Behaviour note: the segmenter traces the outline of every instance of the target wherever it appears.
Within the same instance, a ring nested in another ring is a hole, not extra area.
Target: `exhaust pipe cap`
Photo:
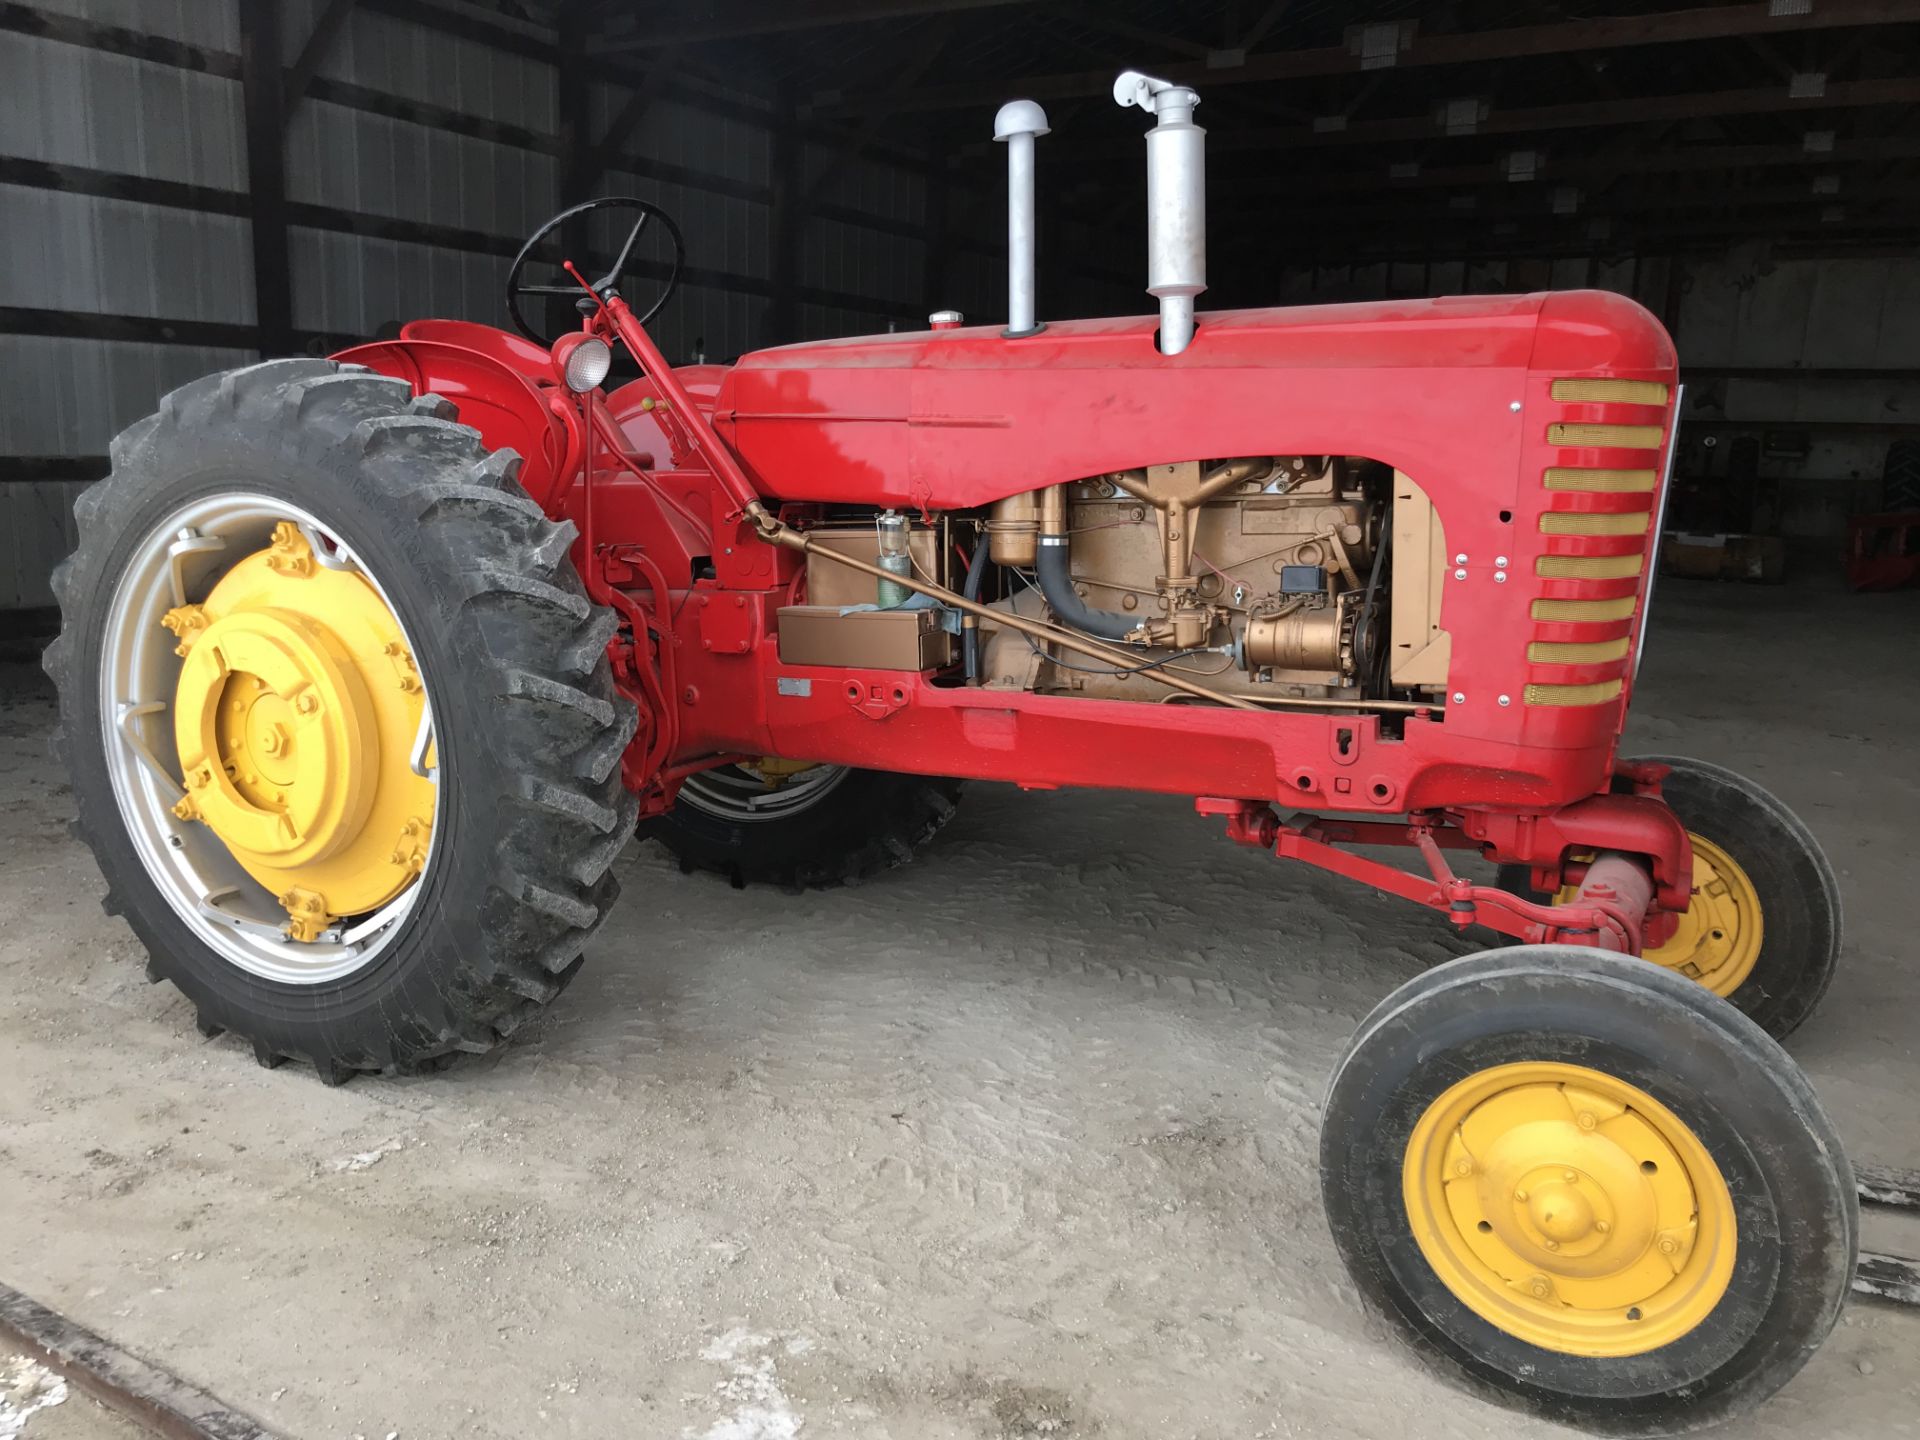
[[[1122,107],[1134,106],[1155,113],[1160,107],[1154,97],[1164,92],[1174,92],[1165,104],[1190,108],[1198,104],[1200,97],[1189,87],[1147,75],[1137,70],[1127,70],[1117,76],[1112,88],[1113,100]]]

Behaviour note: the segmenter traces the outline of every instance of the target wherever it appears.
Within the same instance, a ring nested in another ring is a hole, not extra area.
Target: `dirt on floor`
[[[1322,1084],[1355,1023],[1393,986],[1465,947],[1423,912],[1364,888],[1234,847],[1180,799],[974,787],[947,833],[919,864],[857,889],[795,896],[686,875],[645,845],[621,862],[625,897],[569,994],[500,1053],[432,1078],[325,1087],[302,1069],[261,1070],[238,1039],[202,1040],[176,991],[146,984],[132,934],[98,909],[101,880],[67,829],[69,790],[44,756],[51,701],[36,672],[13,670],[0,710],[0,1279],[299,1437],[690,1437],[694,1440],[1346,1436],[1563,1433],[1464,1397],[1424,1371],[1358,1308],[1321,1219],[1314,1156]],[[1664,582],[1630,749],[1691,753],[1744,770],[1796,807],[1829,850],[1850,909],[1847,957],[1829,998],[1792,1045],[1855,1156],[1920,1166],[1920,970],[1912,951],[1920,761],[1919,595],[1850,596],[1825,583],[1778,590]],[[1920,1315],[1861,1302],[1797,1380],[1734,1433],[1763,1437],[1920,1434]],[[1920,1254],[1920,1227],[1868,1237]]]
[[[0,1440],[31,1435],[32,1440],[140,1440],[151,1433],[118,1412],[106,1408],[52,1370],[28,1356],[10,1351],[0,1342]]]

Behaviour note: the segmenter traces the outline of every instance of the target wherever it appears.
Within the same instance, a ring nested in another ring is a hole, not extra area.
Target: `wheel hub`
[[[1563,1353],[1616,1356],[1643,1353],[1688,1332],[1711,1312],[1730,1279],[1734,1244],[1732,1201],[1716,1166],[1686,1126],[1643,1091],[1586,1067],[1544,1062],[1495,1067],[1454,1085],[1428,1108],[1409,1140],[1404,1169],[1405,1196],[1414,1236],[1441,1281],[1474,1312],[1524,1341]]]
[[[1690,907],[1679,919],[1674,935],[1664,944],[1646,952],[1644,957],[1684,973],[1724,998],[1748,979],[1760,952],[1764,924],[1757,889],[1744,870],[1724,849],[1697,835],[1692,835],[1693,883]]]
[[[409,748],[421,725],[425,696],[398,621],[371,585],[357,573],[321,565],[300,529],[282,521],[268,546],[236,564],[201,603],[176,607],[162,618],[184,656],[173,704],[175,738],[187,792],[174,813],[207,824],[246,872],[271,891],[288,914],[287,934],[294,940],[317,940],[338,918],[374,910],[396,897],[423,867],[434,808],[433,783],[413,770]]]
[[[772,757],[761,758],[688,776],[680,796],[694,808],[739,823],[779,820],[795,815],[829,796],[849,773],[844,767]]]

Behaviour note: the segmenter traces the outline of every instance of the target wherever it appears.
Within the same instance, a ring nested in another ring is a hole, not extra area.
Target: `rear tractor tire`
[[[1758,1025],[1675,972],[1595,949],[1550,945],[1501,948],[1447,963],[1399,988],[1360,1025],[1331,1082],[1321,1137],[1322,1197],[1336,1243],[1364,1302],[1417,1350],[1484,1398],[1607,1435],[1669,1435],[1715,1425],[1754,1407],[1788,1381],[1834,1327],[1848,1293],[1858,1249],[1858,1209],[1851,1169],[1805,1075]]]
[[[800,765],[769,759],[754,765],[725,766],[688,777],[672,810],[641,825],[639,834],[662,843],[687,872],[706,869],[727,876],[736,887],[763,882],[789,888],[828,888],[862,881],[912,860],[954,816],[962,786],[957,780],[826,765]]]
[[[1841,897],[1831,865],[1807,827],[1780,800],[1754,782],[1727,769],[1686,757],[1650,756],[1638,760],[1669,766],[1662,795],[1693,836],[1693,900],[1672,939],[1642,956],[1729,1000],[1776,1039],[1786,1038],[1812,1013],[1832,982],[1843,944]],[[1526,866],[1502,866],[1498,883],[1510,892],[1545,902],[1556,898],[1533,890]],[[1557,898],[1571,902],[1578,887],[1567,887]]]
[[[615,617],[590,603],[569,559],[572,525],[550,521],[517,484],[512,453],[489,453],[446,401],[356,366],[298,358],[267,362],[190,383],[113,442],[111,475],[78,499],[79,548],[55,577],[64,625],[45,662],[60,692],[59,749],[73,777],[79,830],[105,874],[107,911],[123,915],[149,953],[149,977],[171,981],[196,1005],[203,1033],[234,1032],[268,1065],[301,1058],[332,1084],[359,1072],[409,1073],[494,1047],[563,989],[618,892],[610,866],[632,833],[636,801],[622,788],[618,763],[638,717],[613,686],[606,652]]]

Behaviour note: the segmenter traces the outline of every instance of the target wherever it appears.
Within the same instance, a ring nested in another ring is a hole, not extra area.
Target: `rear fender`
[[[356,346],[332,357],[340,362],[359,364],[406,381],[417,394],[437,393],[457,406],[461,422],[478,430],[489,450],[511,449],[522,458],[519,483],[549,514],[557,514],[579,474],[584,448],[584,425],[562,389],[550,379],[550,363],[544,351],[528,346],[545,370],[531,375],[518,366],[533,363],[533,355],[512,351],[512,359],[445,340],[405,338]]]

